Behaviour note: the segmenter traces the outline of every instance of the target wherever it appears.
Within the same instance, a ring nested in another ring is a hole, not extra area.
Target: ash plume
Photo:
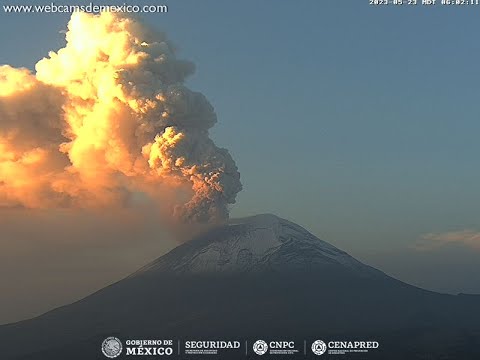
[[[222,222],[228,218],[228,205],[235,203],[236,195],[241,189],[240,176],[234,161],[227,150],[216,146],[209,136],[209,130],[217,121],[213,107],[202,94],[188,89],[184,84],[184,79],[195,71],[192,62],[177,59],[173,47],[164,34],[153,31],[136,20],[120,14],[104,13],[97,15],[74,13],[68,25],[65,47],[37,62],[35,75],[26,69],[17,69],[6,65],[0,67],[0,207],[52,208],[83,208],[111,206],[127,206],[139,198],[147,198],[157,204],[163,212],[184,223]]]

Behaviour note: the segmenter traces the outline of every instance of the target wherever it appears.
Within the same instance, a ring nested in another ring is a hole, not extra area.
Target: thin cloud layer
[[[434,249],[448,245],[453,244],[460,244],[476,250],[480,250],[480,231],[470,230],[466,229],[464,230],[440,233],[430,233],[423,235],[418,243],[416,245],[417,250],[429,250]]]

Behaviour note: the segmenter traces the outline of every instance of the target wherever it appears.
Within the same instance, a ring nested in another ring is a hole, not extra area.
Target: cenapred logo
[[[262,340],[257,340],[253,345],[253,349],[256,354],[261,355],[265,354],[268,350],[268,346],[266,342]]]
[[[103,341],[102,346],[102,352],[106,357],[111,358],[115,358],[119,356],[121,354],[122,350],[122,344],[120,340],[118,338],[114,337],[108,337]]]
[[[322,355],[326,352],[327,348],[327,346],[325,342],[321,340],[317,340],[313,342],[311,348],[312,352],[316,355]]]

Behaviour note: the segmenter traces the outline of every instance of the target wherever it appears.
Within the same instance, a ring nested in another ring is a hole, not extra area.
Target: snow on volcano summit
[[[354,272],[361,276],[378,276],[384,274],[361,263],[346,253],[326,242],[319,239],[300,226],[271,214],[262,214],[254,216],[232,220],[226,225],[211,230],[176,248],[143,268],[133,275],[149,272],[202,273],[255,272],[259,271],[322,270],[337,268]]]

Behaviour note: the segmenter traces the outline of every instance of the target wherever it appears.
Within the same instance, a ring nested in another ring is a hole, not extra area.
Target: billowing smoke
[[[0,66],[0,207],[50,208],[124,206],[146,198],[152,200],[177,219],[191,223],[220,222],[228,219],[228,205],[235,203],[236,195],[241,189],[240,175],[228,150],[217,147],[209,137],[209,129],[217,122],[214,110],[203,94],[189,90],[183,83],[186,77],[194,72],[194,64],[176,58],[173,47],[163,34],[155,32],[133,19],[120,14],[104,13],[97,15],[73,13],[66,35],[67,46],[36,63],[36,75],[25,69],[17,69],[7,66]]]

